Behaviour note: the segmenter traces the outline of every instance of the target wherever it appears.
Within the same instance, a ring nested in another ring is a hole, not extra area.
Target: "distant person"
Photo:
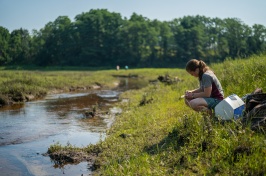
[[[186,71],[193,76],[199,79],[200,87],[196,89],[192,90],[187,90],[185,93],[185,103],[194,110],[199,112],[200,111],[205,111],[212,115],[212,111],[218,103],[224,99],[224,95],[222,87],[220,82],[212,70],[206,65],[204,61],[200,60],[192,59],[186,65]]]
[[[128,70],[128,66],[126,64],[125,69],[126,70]]]
[[[117,72],[118,71],[120,70],[120,66],[118,64],[116,67]]]

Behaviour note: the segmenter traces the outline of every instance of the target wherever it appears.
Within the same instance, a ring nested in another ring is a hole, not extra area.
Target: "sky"
[[[170,21],[176,18],[181,18],[188,15],[193,16],[200,15],[212,18],[217,17],[221,19],[228,18],[237,18],[250,27],[255,24],[261,24],[266,26],[266,0],[0,0],[0,26],[4,27],[11,32],[16,29],[20,29],[21,28],[26,29],[30,32],[34,29],[39,30],[45,26],[49,22],[53,22],[58,16],[68,16],[71,20],[73,22],[76,15],[80,14],[83,12],[88,12],[92,9],[106,9],[110,12],[120,13],[122,17],[130,18],[130,17],[134,12],[145,17],[152,20],[155,19],[162,21]]]

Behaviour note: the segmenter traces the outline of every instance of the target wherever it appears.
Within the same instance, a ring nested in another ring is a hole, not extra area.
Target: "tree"
[[[261,52],[265,51],[266,47],[266,28],[262,25],[256,24],[252,26],[252,34],[248,39],[248,44],[249,54],[257,54]]]
[[[28,64],[30,61],[30,50],[31,38],[29,34],[28,30],[20,28],[20,29],[12,31],[10,37],[10,45],[9,43],[10,50],[9,50],[11,58],[11,63],[14,64]]]
[[[159,28],[160,26],[159,42],[160,50],[159,54],[159,58],[165,61],[170,58],[172,57],[171,45],[173,45],[173,41],[172,43],[171,39],[173,35],[170,28],[169,23],[165,22],[161,22]]]
[[[228,42],[226,36],[226,26],[224,21],[218,18],[214,18],[213,20],[214,24],[213,33],[216,37],[216,40],[214,40],[214,44],[213,47],[215,54],[216,57],[214,59],[210,58],[210,62],[220,60],[224,60],[228,55],[229,57],[229,49]]]
[[[41,48],[37,57],[38,59],[37,64],[40,65],[44,66],[57,65],[63,65],[67,63],[68,50],[72,47],[70,45],[69,47],[70,41],[70,34],[68,30],[69,30],[71,24],[71,20],[66,16],[59,16],[54,22],[50,22],[46,24],[44,28],[40,30],[40,33],[36,33],[34,37],[35,41],[39,42],[37,46]]]
[[[104,20],[102,25],[103,25],[102,44],[102,51],[101,49],[102,55],[102,59],[101,61],[107,65],[117,65],[117,63],[119,55],[120,52],[118,51],[120,48],[119,41],[121,41],[121,39],[119,37],[119,29],[123,27],[124,23],[124,21],[119,13],[111,13],[106,10],[101,10],[102,15]]]
[[[229,56],[233,58],[244,56],[246,56],[247,40],[247,39],[251,34],[251,29],[246,25],[242,24],[242,23],[239,19],[233,18],[229,18],[225,19],[225,36],[227,40],[229,49]]]
[[[205,27],[202,20],[201,16],[192,17],[194,16],[185,16],[184,18],[180,19],[175,19],[171,25],[172,32],[173,32],[176,45],[176,53],[177,59],[178,59],[182,62],[187,62],[189,59],[194,58],[201,59],[205,57],[204,49],[204,45],[207,41],[207,39],[205,33]]]
[[[115,59],[118,52],[116,46],[119,40],[118,35],[119,30],[123,24],[123,21],[119,13],[111,13],[104,9],[97,10],[90,10],[89,12],[80,14],[75,17],[76,22],[75,23],[75,27],[77,28],[77,32],[79,37],[79,45],[81,46],[80,51],[79,57],[79,61],[85,65],[91,66],[100,65],[106,65],[114,62]]]
[[[140,15],[133,13],[129,20],[128,20],[120,31],[120,37],[122,40],[123,46],[122,50],[124,50],[122,58],[124,58],[125,63],[122,64],[136,66],[149,66],[153,65],[153,63],[158,57],[158,48],[160,35],[160,31],[159,22],[155,20],[151,22],[149,19]]]
[[[179,66],[183,66],[190,58],[202,59],[207,62],[223,61],[227,56],[232,58],[250,56],[248,55],[264,52],[266,48],[266,30],[264,26],[260,25],[255,25],[251,28],[235,18],[228,18],[223,20],[218,18],[208,18],[204,16],[186,16],[168,22],[156,20],[151,20],[139,14],[133,13],[129,19],[125,18],[123,20],[119,13],[112,13],[105,9],[93,9],[88,12],[77,15],[73,23],[67,16],[60,16],[53,22],[49,22],[40,31],[34,30],[31,37],[26,29],[22,29],[14,30],[11,34],[4,28],[0,26],[0,65],[9,64],[34,64],[42,66],[79,66],[112,67],[116,65],[129,65],[133,67]]]
[[[9,63],[10,61],[9,50],[8,52],[9,46],[10,35],[9,31],[5,28],[0,26],[0,65],[4,65]]]

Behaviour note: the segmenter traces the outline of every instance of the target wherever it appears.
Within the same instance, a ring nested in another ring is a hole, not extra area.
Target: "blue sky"
[[[48,22],[52,22],[59,16],[68,16],[73,22],[75,16],[83,12],[87,12],[91,9],[106,9],[111,12],[115,12],[119,13],[124,17],[129,18],[132,14],[134,12],[152,20],[157,19],[161,21],[169,21],[175,18],[178,18],[189,15],[202,15],[213,18],[216,17],[223,19],[228,17],[233,18],[238,18],[244,23],[250,26],[254,24],[261,24],[266,26],[266,0],[0,0],[0,26],[7,28],[10,32],[20,28],[26,29],[30,32],[34,29],[38,30],[44,27]]]

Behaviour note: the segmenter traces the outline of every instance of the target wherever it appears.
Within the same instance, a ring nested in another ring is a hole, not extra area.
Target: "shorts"
[[[204,99],[207,103],[209,109],[214,109],[217,104],[223,100],[221,100],[213,98],[204,98]]]

